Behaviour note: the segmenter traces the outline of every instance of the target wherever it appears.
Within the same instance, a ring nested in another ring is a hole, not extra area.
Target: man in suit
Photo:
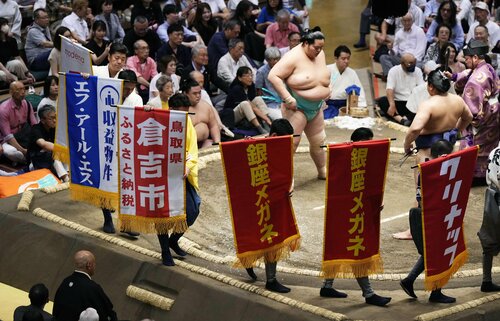
[[[78,321],[81,312],[90,307],[94,308],[99,315],[99,321],[117,321],[117,316],[112,304],[102,288],[91,278],[94,274],[95,270],[95,257],[90,251],[82,250],[76,253],[74,257],[75,267],[75,272],[63,280],[56,293],[54,298],[53,315],[55,321]]]

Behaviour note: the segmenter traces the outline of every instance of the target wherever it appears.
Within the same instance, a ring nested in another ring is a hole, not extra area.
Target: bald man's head
[[[95,257],[90,251],[82,250],[77,252],[76,253],[74,257],[75,269],[80,271],[85,272],[91,276],[94,274],[95,270]]]
[[[205,86],[204,85],[204,77],[202,73],[196,70],[192,71],[191,71],[189,75],[191,79],[192,79],[200,84],[201,87]]]
[[[25,87],[23,83],[18,81],[15,81],[10,84],[9,88],[9,92],[13,100],[18,104],[25,98]]]
[[[416,59],[413,55],[409,53],[406,53],[401,56],[401,65],[404,71],[409,72],[414,72],[416,65]]]

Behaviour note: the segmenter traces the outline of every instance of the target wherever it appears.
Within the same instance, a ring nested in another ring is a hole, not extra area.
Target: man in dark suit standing
[[[63,280],[55,295],[53,311],[54,320],[59,321],[78,321],[80,313],[89,307],[96,309],[100,321],[116,321],[117,317],[110,300],[105,293],[101,286],[91,279],[95,271],[95,257],[90,251],[82,250],[76,253],[74,257],[75,265],[75,270],[73,274]]]

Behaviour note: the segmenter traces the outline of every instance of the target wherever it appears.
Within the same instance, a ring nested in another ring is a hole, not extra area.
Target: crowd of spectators
[[[86,0],[60,1],[56,5],[51,1],[33,0],[31,5],[21,7],[13,0],[1,0],[0,5],[0,41],[4,45],[0,55],[0,82],[14,92],[17,87],[48,79],[43,94],[43,103],[31,107],[35,115],[38,107],[48,104],[53,106],[57,95],[53,92],[52,83],[56,86],[61,57],[61,36],[67,37],[91,50],[94,75],[116,78],[122,69],[135,72],[137,84],[135,92],[141,99],[131,94],[129,101],[160,104],[168,99],[158,88],[159,84],[171,89],[171,95],[183,90],[182,84],[191,79],[190,73],[197,70],[203,77],[203,98],[212,108],[203,108],[207,114],[200,119],[216,119],[220,135],[206,137],[213,142],[234,138],[234,134],[228,127],[236,131],[236,137],[267,132],[268,120],[279,117],[280,99],[266,78],[271,66],[292,48],[300,42],[301,33],[308,27],[309,12],[304,1],[269,0],[264,1],[236,0],[229,1],[177,0],[159,1],[143,0],[116,2],[111,0],[91,1]],[[455,72],[465,69],[464,58],[460,50],[469,39],[477,39],[489,43],[493,66],[498,67],[496,54],[500,49],[500,29],[493,14],[496,6],[492,1],[408,0],[409,10],[404,17],[379,20],[363,11],[360,28],[360,40],[355,45],[356,49],[365,45],[367,21],[379,21],[380,32],[376,36],[378,47],[375,57],[382,65],[382,79],[388,81],[388,95],[378,103],[389,116],[403,114],[395,119],[402,124],[409,124],[414,114],[395,108],[407,100],[414,86],[420,85],[420,68],[426,74],[437,67]],[[1,133],[4,154],[15,163],[30,161],[16,153],[27,154],[26,148],[11,139],[27,123],[27,127],[36,125],[27,121],[27,110],[5,118],[13,124],[10,129],[5,128]],[[254,81],[249,88],[242,86],[244,95],[235,100],[235,88],[244,84],[237,74],[241,67],[249,68]],[[242,101],[250,106],[241,120],[236,109]],[[4,102],[2,109],[13,104],[21,109],[25,106],[23,94],[18,103]],[[157,82],[165,75],[170,81]],[[333,70],[343,75],[343,67]],[[206,146],[208,141],[202,140],[199,147]],[[407,83],[400,83],[405,78],[413,79]],[[406,67],[400,64],[402,60],[409,62]],[[258,104],[252,101],[257,97]]]
[[[8,88],[11,98],[0,104],[2,157],[17,165],[24,164],[26,170],[37,168],[42,162],[33,163],[32,155],[50,157],[53,144],[52,110],[48,106],[56,107],[61,57],[61,35],[90,49],[94,76],[120,78],[135,83],[133,90],[125,94],[124,103],[139,105],[149,104],[168,109],[168,97],[184,89],[182,84],[197,83],[201,102],[193,102],[200,147],[208,146],[213,142],[268,132],[270,120],[279,117],[279,99],[273,103],[260,98],[264,90],[273,91],[272,85],[260,78],[257,89],[253,81],[260,66],[266,74],[267,61],[275,60],[299,43],[300,33],[307,27],[308,11],[303,1],[268,0],[264,3],[246,0],[217,1],[185,0],[152,1],[144,0],[118,2],[110,0],[92,1],[85,0],[57,1],[34,0],[26,6],[21,6],[14,0],[0,0],[0,42],[4,45],[0,55],[0,87]],[[243,78],[251,79],[251,94],[247,95],[237,74],[240,67],[246,67]],[[39,85],[45,81],[41,95],[33,95],[32,89],[27,93],[27,86]],[[55,170],[53,164],[49,167],[61,178],[67,179],[65,171]],[[235,82],[246,95],[235,98]],[[245,116],[241,120],[237,111],[240,105],[245,107]],[[272,57],[265,57],[266,47],[273,52]],[[228,127],[237,131],[238,124],[244,127],[236,135]],[[41,128],[36,135],[31,133],[34,127]],[[132,71],[135,77],[128,72],[119,77],[121,71]],[[38,126],[39,121],[46,124]]]
[[[300,43],[301,33],[308,28],[309,13],[305,1],[269,0],[260,3],[256,0],[197,0],[174,0],[160,1],[144,0],[115,2],[111,0],[93,1],[84,0],[62,1],[33,0],[25,13],[15,0],[0,0],[0,43],[4,46],[0,53],[0,84],[9,88],[10,97],[0,105],[0,154],[14,164],[30,164],[33,169],[48,168],[63,181],[69,180],[65,165],[52,159],[61,55],[61,35],[92,50],[93,75],[125,80],[123,105],[147,105],[168,110],[169,98],[181,90],[189,100],[189,108],[199,147],[206,147],[225,139],[241,136],[269,133],[272,121],[281,118],[281,100],[267,77],[270,71],[280,58]],[[458,73],[466,68],[462,48],[473,38],[489,45],[488,62],[498,70],[497,55],[500,51],[499,11],[495,1],[461,0],[408,0],[409,10],[403,17],[380,20],[375,58],[381,62],[383,73],[379,76],[387,82],[386,95],[376,102],[384,114],[409,127],[416,113],[407,104],[416,87],[422,88],[426,75],[438,67],[443,71]],[[90,252],[82,251],[75,255],[75,273],[63,281],[55,297],[54,315],[61,320],[92,320],[106,314],[110,320],[117,319],[111,304],[101,287],[91,280],[95,267],[95,259]],[[334,51],[335,63],[330,66],[332,94],[325,103],[334,110],[346,102],[346,93],[342,90],[350,85],[360,85],[360,106],[366,105],[363,89],[354,71],[349,68],[350,49],[342,44]],[[64,300],[77,296],[60,294],[74,289],[65,285],[69,282],[81,282],[99,296],[103,306],[76,311],[68,318],[64,306],[73,304]],[[30,291],[31,305],[16,309],[13,320],[47,320],[51,317],[42,310],[48,299],[48,289],[42,284],[36,284]],[[43,98],[35,107],[26,98],[26,86],[44,80]],[[361,16],[360,39],[353,47],[359,48],[366,46],[367,22],[378,20],[364,11]],[[130,11],[130,20],[125,19],[124,9]]]
[[[407,110],[406,104],[415,88],[422,84],[429,73],[437,68],[457,74],[467,69],[462,49],[473,39],[489,44],[490,49],[485,60],[492,65],[499,75],[498,65],[500,49],[500,35],[498,1],[463,0],[459,1],[447,0],[408,0],[409,10],[405,16],[394,19],[390,18],[382,20],[379,24],[379,31],[376,35],[377,47],[374,57],[375,61],[381,62],[382,73],[375,75],[387,82],[386,90],[388,96],[378,99],[378,105],[385,115],[404,125],[410,125],[415,115],[415,110]],[[366,46],[365,39],[367,21],[377,21],[376,17],[372,17],[363,13],[361,17],[360,33],[361,37],[355,47]]]

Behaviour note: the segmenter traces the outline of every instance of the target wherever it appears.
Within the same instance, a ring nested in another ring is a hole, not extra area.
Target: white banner
[[[91,56],[92,52],[88,49],[79,44],[73,42],[69,39],[61,35],[61,65],[60,72],[73,73],[87,73],[92,75],[92,60]]]

